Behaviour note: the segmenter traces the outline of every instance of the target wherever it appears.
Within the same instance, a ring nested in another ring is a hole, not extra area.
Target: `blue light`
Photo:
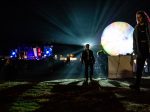
[[[45,57],[49,57],[52,56],[53,52],[52,48],[48,46],[45,46],[44,49],[44,55]]]
[[[52,48],[49,48],[49,51],[52,51]]]
[[[51,52],[47,51],[46,50],[46,54],[49,54]]]
[[[16,52],[12,52],[12,55],[16,55]]]
[[[17,58],[17,52],[13,51],[11,51],[10,59],[11,58]]]

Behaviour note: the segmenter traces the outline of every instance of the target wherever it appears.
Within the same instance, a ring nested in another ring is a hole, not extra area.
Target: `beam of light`
[[[34,56],[37,57],[37,48],[33,48]]]
[[[58,3],[54,4],[56,5],[55,7],[59,6],[57,10],[53,7],[50,8],[47,4],[44,8],[40,8],[34,9],[37,14],[37,15],[41,17],[43,22],[43,25],[47,23],[46,28],[47,26],[47,28],[44,35],[50,38],[48,39],[57,41],[55,42],[68,43],[66,44],[71,43],[73,44],[80,45],[90,39],[93,43],[99,44],[98,39],[100,42],[100,35],[102,30],[106,25],[107,24],[113,21],[113,20],[122,10],[127,4],[127,2],[123,3],[125,4],[120,4],[120,2],[116,1],[112,1],[106,0],[105,2],[103,1],[83,1],[79,2],[75,1],[65,1],[62,3]],[[36,2],[36,4],[41,4],[37,2]],[[120,7],[118,11],[118,6]],[[111,12],[110,10],[111,7]]]
[[[102,1],[92,1],[94,0],[89,1],[83,0],[85,1],[78,1],[74,0],[68,1],[70,0],[64,1],[56,2],[55,4],[51,3],[55,6],[51,7],[47,4],[42,4],[42,2],[34,1],[34,3],[37,7],[33,8],[33,12],[37,14],[34,14],[41,20],[35,25],[41,24],[41,29],[43,33],[43,35],[41,36],[48,38],[46,41],[49,41],[54,40],[57,44],[57,42],[60,43],[76,45],[83,45],[83,43],[87,43],[87,42],[93,46],[93,45],[100,44],[101,36],[102,31],[107,24],[109,24],[113,21],[114,21],[115,17],[119,15],[122,10],[124,10],[125,6],[127,6],[127,2],[123,3],[120,3],[120,1],[108,1],[110,0]],[[67,72],[65,70],[66,69],[67,71],[67,66],[65,69],[61,69],[64,70],[64,73],[65,76]],[[73,68],[70,68],[70,72],[74,72]],[[42,7],[38,7],[39,6],[44,6]]]
[[[54,66],[57,67],[57,71],[53,71],[57,74],[58,74],[58,77],[61,78],[69,79],[72,78],[83,78],[84,76],[83,67],[80,61],[81,53],[81,51],[84,49],[77,49],[79,50],[71,51],[69,53],[69,50],[67,54],[74,54],[74,55],[76,59],[77,60],[70,60],[69,64],[66,60],[66,57],[62,57],[63,60],[62,61],[58,61],[57,64],[56,62]]]
[[[61,73],[61,77],[66,78],[64,79],[77,78],[84,78],[84,64],[81,64],[81,53],[83,50],[84,49],[79,49],[79,50],[71,52],[72,54],[76,54],[75,57],[77,57],[77,60],[73,61],[73,60],[69,63],[65,63],[66,61],[66,59],[64,56],[63,58],[65,61],[62,63],[60,68],[57,68],[60,70],[57,72]],[[94,69],[94,74],[93,78],[101,78],[99,77],[103,78],[107,78],[108,73],[107,75],[106,71],[104,71],[102,65],[100,64],[99,63],[98,57],[95,56],[96,64],[95,62]],[[70,53],[69,51],[68,55]],[[104,59],[103,61],[105,61]]]
[[[78,60],[73,61],[73,60],[69,63],[67,64],[66,62],[67,58],[66,60],[66,55],[62,55],[64,56],[61,58],[62,63],[60,64],[61,63],[56,63],[55,67],[56,66],[58,65],[56,64],[60,65],[57,72],[61,73],[61,77],[70,78],[68,79],[73,78],[78,78],[78,77],[82,78],[80,77],[84,78],[84,64],[81,64],[81,55],[84,48],[82,48],[74,51],[70,51],[70,53],[68,50],[66,54],[74,54],[77,59]],[[107,75],[107,73],[102,66],[106,66],[104,64],[102,65],[99,61],[99,56],[98,58],[95,54],[95,58],[96,62],[94,66],[94,78],[100,77],[103,78],[107,78],[108,73]],[[105,62],[105,60],[102,61]]]
[[[91,49],[95,44],[91,41],[85,41],[85,42],[81,44],[84,46],[87,44],[89,44]]]

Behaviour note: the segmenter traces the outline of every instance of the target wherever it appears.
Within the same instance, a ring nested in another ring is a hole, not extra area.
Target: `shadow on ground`
[[[86,112],[122,112],[150,112],[150,100],[149,102],[150,96],[150,92],[149,87],[144,85],[146,83],[143,83],[143,88],[146,88],[141,90],[141,92],[138,92],[131,90],[126,86],[121,86],[126,82],[127,84],[127,81],[109,80],[97,80],[90,82],[86,82],[85,83],[83,79],[66,79],[62,80],[58,80],[38,82],[16,82],[12,81],[6,82],[1,82],[0,85],[0,108],[2,112],[57,112]],[[101,85],[102,83],[108,81],[106,82],[113,86],[107,86]],[[148,79],[142,81],[145,81],[148,86]]]

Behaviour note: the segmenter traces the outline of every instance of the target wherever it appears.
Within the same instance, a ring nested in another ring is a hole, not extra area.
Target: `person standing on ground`
[[[90,66],[90,81],[92,81],[93,73],[93,66],[95,62],[95,57],[94,59],[93,51],[89,49],[90,45],[88,44],[85,45],[85,49],[82,53],[81,60],[82,64],[83,62],[85,66],[85,76],[86,80],[84,81],[88,82],[88,69]]]
[[[144,67],[145,62],[150,56],[150,20],[147,14],[145,13],[147,12],[141,11],[137,11],[136,13],[136,17],[137,25],[135,27],[133,34],[133,51],[136,57],[136,79],[134,84],[129,86],[131,89],[140,90],[140,86],[142,74]]]

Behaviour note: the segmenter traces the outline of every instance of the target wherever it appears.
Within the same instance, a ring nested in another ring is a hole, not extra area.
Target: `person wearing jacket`
[[[150,20],[147,14],[145,13],[147,12],[141,11],[137,11],[136,14],[136,19],[137,23],[134,29],[133,36],[133,51],[136,57],[136,79],[134,84],[129,86],[132,89],[140,90],[140,86],[142,74],[144,67],[144,66],[146,59],[148,59],[150,55]]]
[[[81,62],[84,63],[85,67],[85,74],[86,82],[88,82],[88,69],[90,66],[90,79],[92,82],[93,72],[93,66],[95,62],[95,57],[94,59],[93,51],[89,49],[90,45],[88,44],[85,45],[85,50],[83,50],[81,58]]]

